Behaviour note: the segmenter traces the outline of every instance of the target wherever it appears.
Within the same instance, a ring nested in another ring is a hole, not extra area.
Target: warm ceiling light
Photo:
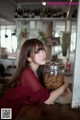
[[[46,2],[43,2],[42,0],[42,5],[46,6]]]

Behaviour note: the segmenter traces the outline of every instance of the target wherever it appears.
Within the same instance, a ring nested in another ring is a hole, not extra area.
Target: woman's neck
[[[32,70],[37,77],[38,77],[37,74],[37,70],[39,66],[39,65],[32,63],[30,65]]]

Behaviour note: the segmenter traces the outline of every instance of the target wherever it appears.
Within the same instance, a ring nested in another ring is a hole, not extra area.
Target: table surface
[[[56,103],[54,105],[50,105],[42,104],[44,105],[33,107],[35,106],[27,106],[23,107],[23,108],[17,117],[16,120],[80,120],[80,109],[73,109],[72,110],[71,105],[63,105]]]

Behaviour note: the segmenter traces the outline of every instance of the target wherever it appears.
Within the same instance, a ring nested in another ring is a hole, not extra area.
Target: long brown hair
[[[35,54],[36,48],[37,45],[40,49],[41,48],[45,49],[43,43],[39,40],[34,38],[32,39],[26,40],[23,44],[20,51],[18,64],[16,69],[15,74],[12,80],[12,82],[18,83],[17,82],[19,81],[21,74],[25,68],[29,67],[29,62],[27,58],[30,57],[31,57],[32,54]]]

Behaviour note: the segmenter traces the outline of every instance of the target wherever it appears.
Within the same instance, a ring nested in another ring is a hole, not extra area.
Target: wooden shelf
[[[67,19],[65,18],[44,18],[37,17],[33,18],[14,18],[15,21],[51,21],[56,20],[60,21],[69,20],[76,21],[76,18]]]

